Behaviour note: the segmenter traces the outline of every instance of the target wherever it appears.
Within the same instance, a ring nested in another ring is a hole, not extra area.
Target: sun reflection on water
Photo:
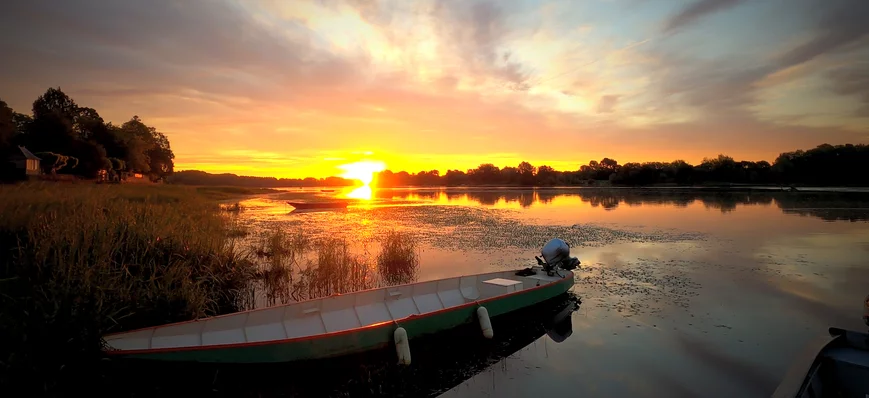
[[[354,189],[346,195],[349,198],[365,200],[371,200],[373,195],[373,189],[368,185],[364,185]]]

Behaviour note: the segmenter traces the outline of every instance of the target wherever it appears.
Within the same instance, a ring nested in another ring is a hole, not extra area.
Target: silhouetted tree
[[[521,181],[519,171],[517,167],[507,167],[501,168],[500,173],[500,183],[508,185],[515,185]]]
[[[13,144],[13,138],[17,133],[13,118],[14,113],[12,110],[4,101],[0,100],[0,150]]]
[[[536,179],[538,185],[554,185],[556,182],[556,172],[551,166],[543,165],[537,168]]]
[[[467,176],[465,172],[458,170],[448,170],[445,176],[445,181],[447,186],[456,186],[463,185],[467,183]]]
[[[27,146],[32,152],[47,152],[68,157],[67,166],[63,168],[51,166],[52,171],[70,172],[87,177],[95,177],[101,169],[114,170],[110,157],[120,160],[127,169],[148,174],[154,180],[164,179],[174,171],[174,156],[167,137],[152,127],[147,126],[136,116],[120,127],[105,122],[95,109],[80,106],[59,88],[50,88],[33,102],[32,116],[11,112],[11,122],[13,132],[10,137],[8,126],[10,117],[0,106],[0,144],[7,145],[11,143]]]
[[[535,180],[536,168],[528,162],[523,161],[517,167],[520,179],[520,183],[523,185],[533,185]]]

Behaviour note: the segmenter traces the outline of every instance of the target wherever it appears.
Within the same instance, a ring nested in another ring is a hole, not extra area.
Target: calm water
[[[619,190],[602,191],[570,189],[536,190],[464,189],[375,190],[369,200],[342,211],[296,212],[284,202],[293,199],[317,200],[346,196],[350,191],[293,190],[244,200],[240,221],[255,231],[273,230],[302,231],[312,235],[345,237],[359,253],[377,253],[377,236],[392,228],[413,234],[421,244],[419,281],[531,265],[543,244],[553,236],[567,240],[582,264],[573,292],[583,303],[569,316],[573,334],[559,344],[541,332],[530,342],[503,354],[491,366],[471,369],[458,380],[450,379],[424,392],[448,397],[483,396],[511,397],[568,394],[575,396],[768,396],[802,346],[832,326],[862,330],[861,306],[869,288],[869,193],[734,193]]]

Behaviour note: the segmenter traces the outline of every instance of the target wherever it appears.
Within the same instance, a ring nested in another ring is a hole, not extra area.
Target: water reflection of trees
[[[789,214],[795,214],[820,218],[826,221],[869,221],[869,195],[861,193],[830,193],[822,192],[820,193],[781,194],[775,197],[776,202],[783,212]]]
[[[685,207],[696,202],[702,203],[704,207],[727,213],[734,211],[739,206],[770,206],[775,203],[784,213],[811,216],[831,221],[836,220],[869,220],[869,195],[861,193],[835,193],[831,192],[817,193],[769,192],[725,192],[721,191],[711,192],[686,191],[678,192],[655,191],[645,192],[612,190],[606,191],[583,192],[579,195],[582,201],[590,204],[594,207],[602,207],[607,210],[612,210],[623,204],[630,206],[639,205],[651,205]]]
[[[389,191],[382,193],[383,197],[412,200],[416,198],[433,201],[445,198],[448,201],[468,201],[489,207],[500,202],[515,203],[525,209],[536,203],[549,204],[558,197],[574,197],[592,206],[610,210],[616,209],[620,206],[633,206],[648,205],[686,207],[698,201],[705,207],[727,213],[734,211],[739,206],[770,206],[775,204],[785,213],[816,217],[829,221],[840,220],[858,221],[869,220],[869,194],[856,192],[790,192],[768,191],[726,191],[628,189],[545,189],[539,190],[519,189],[465,190],[460,189],[441,191]]]

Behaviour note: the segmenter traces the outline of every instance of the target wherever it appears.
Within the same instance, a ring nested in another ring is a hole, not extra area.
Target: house
[[[17,146],[22,155],[20,159],[16,165],[19,169],[24,169],[24,173],[27,175],[36,175],[40,174],[40,165],[41,159],[33,154],[29,150],[22,146]]]
[[[22,146],[12,146],[5,152],[4,169],[9,171],[17,178],[25,178],[29,176],[40,175],[40,165],[41,159]]]

